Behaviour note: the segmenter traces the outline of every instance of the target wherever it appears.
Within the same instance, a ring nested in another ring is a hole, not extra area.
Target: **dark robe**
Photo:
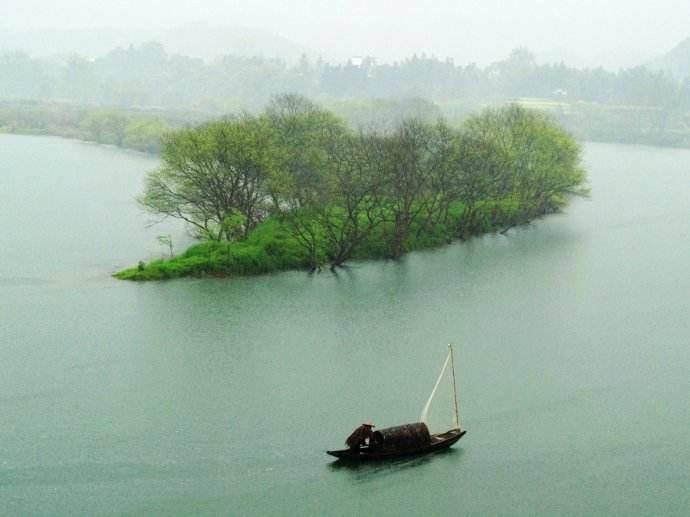
[[[366,440],[371,438],[372,432],[372,427],[365,425],[361,425],[347,438],[346,443],[347,446],[352,449],[355,449],[366,444]]]

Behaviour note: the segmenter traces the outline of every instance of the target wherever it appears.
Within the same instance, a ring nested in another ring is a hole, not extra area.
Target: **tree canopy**
[[[587,195],[578,144],[545,115],[516,106],[486,110],[470,118],[457,130],[441,120],[433,122],[407,118],[392,130],[354,131],[334,115],[304,98],[292,95],[275,98],[261,115],[243,115],[168,134],[163,141],[160,168],[150,173],[140,203],[155,215],[182,219],[190,224],[200,238],[229,242],[245,241],[256,226],[271,218],[278,220],[302,249],[308,264],[314,269],[326,262],[338,267],[351,258],[365,255],[364,248],[377,248],[382,256],[398,257],[423,241],[441,242],[486,231],[487,226],[505,228],[560,209],[571,195]]]

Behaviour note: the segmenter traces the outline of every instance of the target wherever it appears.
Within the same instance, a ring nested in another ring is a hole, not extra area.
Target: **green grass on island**
[[[123,270],[114,275],[118,279],[142,281],[170,279],[189,276],[202,277],[250,276],[290,270],[313,270],[310,256],[291,233],[284,223],[275,218],[270,218],[255,228],[246,239],[232,242],[207,240],[192,246],[175,258],[156,260]],[[463,217],[466,208],[458,202],[451,209],[447,225],[437,224],[431,227],[421,221],[414,224],[405,248],[407,252],[443,246],[455,240],[504,230],[518,224],[529,222],[525,217],[538,215],[520,209],[519,204],[513,200],[504,200],[499,202],[483,202],[475,208],[471,228]],[[359,246],[353,256],[353,260],[370,260],[391,258],[391,253],[386,244],[385,235],[393,230],[391,224],[383,226]],[[331,260],[326,239],[321,239],[318,243],[317,259],[320,266],[327,266]]]

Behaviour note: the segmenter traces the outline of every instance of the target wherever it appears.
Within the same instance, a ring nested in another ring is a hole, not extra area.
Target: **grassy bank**
[[[140,110],[86,106],[67,103],[32,101],[0,101],[0,133],[53,136],[72,138],[158,154],[162,136],[168,131],[195,125],[215,117],[208,113],[181,111]],[[690,120],[685,112],[669,111],[657,107],[635,106],[621,106],[537,98],[520,98],[516,101],[524,107],[548,113],[577,138],[584,141],[651,145],[669,147],[690,148]],[[327,100],[324,104],[354,127],[393,127],[406,117],[416,116],[432,121],[443,114],[453,125],[459,125],[481,105],[501,105],[508,101],[499,99],[444,101],[435,103],[421,100],[398,102],[370,98],[349,100]]]
[[[590,102],[557,101],[552,99],[538,98],[519,98],[516,102],[525,108],[547,112],[564,128],[577,138],[584,141],[641,145],[649,145],[665,147],[690,148],[690,120],[686,112],[655,106],[629,105],[612,105]]]
[[[207,119],[209,115],[187,112],[178,112],[81,106],[67,103],[54,103],[34,101],[0,101],[0,133],[66,137],[152,153],[159,153],[162,136],[172,130],[199,123]]]
[[[252,231],[246,240],[232,242],[204,241],[189,248],[182,254],[171,259],[162,259],[146,263],[140,262],[138,266],[126,269],[115,274],[116,278],[127,280],[162,280],[190,276],[194,277],[217,276],[251,276],[289,270],[310,270],[310,257],[283,222],[276,218],[269,218]],[[465,206],[460,203],[453,204],[446,224],[429,225],[427,219],[415,223],[406,242],[407,251],[426,249],[442,246],[460,238],[501,231],[515,225],[527,222],[538,215],[510,198],[502,201],[486,201],[478,204],[473,211],[472,221],[467,221]],[[384,259],[390,257],[383,237],[392,230],[392,224],[384,225],[360,245],[353,257],[359,260]],[[328,246],[324,239],[318,244],[321,263],[328,263]]]

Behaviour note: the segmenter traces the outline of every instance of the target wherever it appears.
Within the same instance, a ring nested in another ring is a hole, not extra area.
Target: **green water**
[[[400,262],[357,263],[335,275],[295,272],[252,279],[192,280],[139,284],[111,280],[113,270],[165,253],[155,236],[170,233],[181,247],[185,241],[179,225],[146,228],[147,217],[134,204],[144,172],[157,164],[153,158],[61,139],[0,136],[0,515],[36,514],[415,515],[515,514],[688,515],[690,493],[690,151],[589,144],[584,150],[594,197],[574,203],[567,212],[510,232],[407,257]],[[468,435],[445,454],[352,469],[332,463],[323,450],[340,446],[353,427],[369,417],[381,427],[416,420],[444,359],[446,342],[455,342],[461,413]]]

